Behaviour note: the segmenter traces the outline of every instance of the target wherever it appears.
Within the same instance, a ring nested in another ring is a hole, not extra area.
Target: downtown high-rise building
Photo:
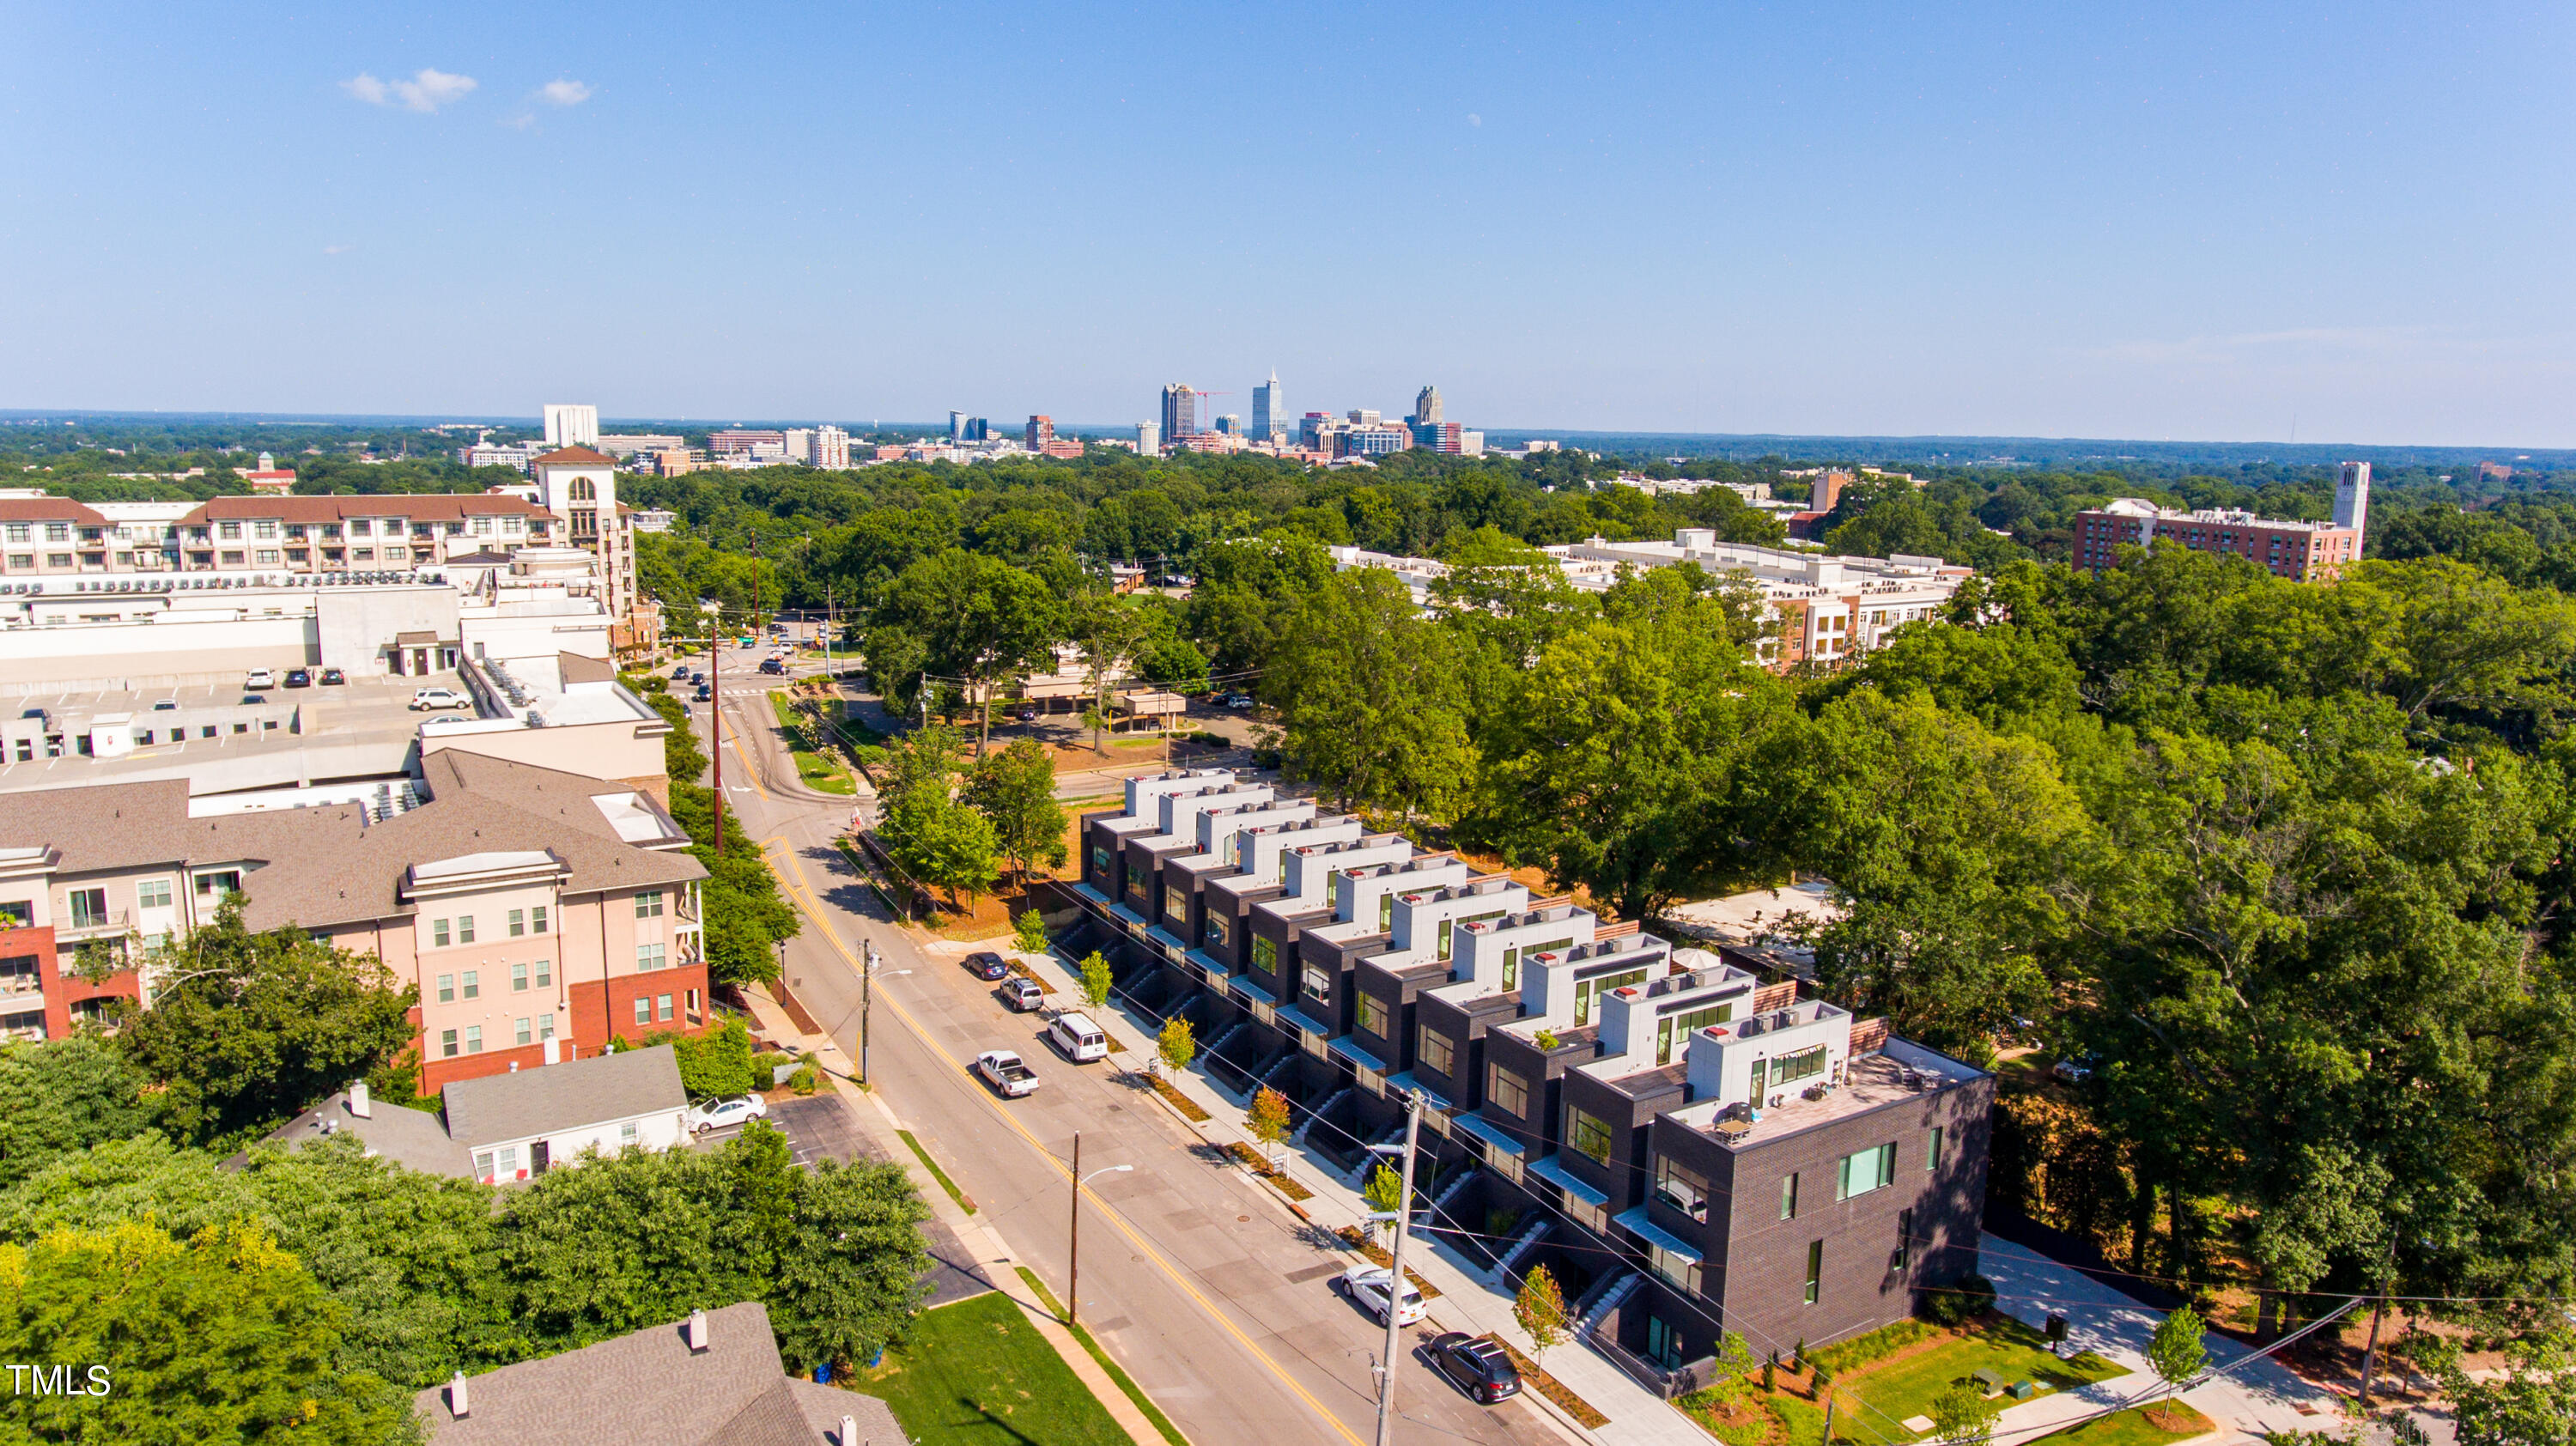
[[[543,408],[544,436],[548,449],[578,446],[597,448],[600,438],[597,407],[585,404],[545,404]]]
[[[1282,399],[1281,385],[1274,370],[1267,381],[1254,389],[1251,434],[1258,438],[1267,439],[1288,431],[1289,416]]]
[[[1168,384],[1162,391],[1160,428],[1163,439],[1176,443],[1201,432],[1198,411],[1199,398],[1194,388],[1184,384]]]
[[[1418,392],[1412,422],[1421,425],[1437,424],[1442,421],[1442,399],[1435,385],[1426,385]]]
[[[1136,452],[1143,457],[1159,456],[1161,446],[1160,425],[1154,422],[1143,422],[1136,425]]]

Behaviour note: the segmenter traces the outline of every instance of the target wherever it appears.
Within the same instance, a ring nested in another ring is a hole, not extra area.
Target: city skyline
[[[958,15],[814,14],[736,25],[683,17],[644,27],[579,7],[524,14],[471,5],[416,17],[29,13],[1,66],[45,223],[0,236],[13,316],[42,343],[0,360],[0,407],[488,415],[537,392],[623,398],[635,415],[935,415],[970,394],[988,415],[1131,419],[1137,378],[1285,375],[1300,396],[1396,400],[1429,374],[1525,429],[1793,435],[1980,435],[2546,447],[2575,445],[2576,283],[2555,255],[2570,214],[2568,137],[2544,102],[2576,48],[2576,16],[2539,7],[2430,18],[2390,5],[2326,14],[2290,4],[2106,18],[1991,5],[1854,25],[1823,17],[1665,10],[1602,18],[1538,7],[1429,11],[1409,23],[1455,42],[1313,59],[1311,36],[1384,22],[1367,12],[1308,6],[1180,45],[1163,11],[994,16],[976,63],[834,85],[829,56],[946,53]],[[999,185],[1047,224],[926,223],[965,177]],[[1401,156],[1429,199],[1316,209],[1316,185],[1363,177]],[[1137,208],[1086,204],[1139,170],[1193,177],[1185,199]],[[1365,325],[1315,295],[1370,295]],[[817,85],[767,83],[823,56]],[[537,344],[571,325],[585,345]]]

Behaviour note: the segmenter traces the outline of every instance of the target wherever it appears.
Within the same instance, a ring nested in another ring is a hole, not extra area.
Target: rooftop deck
[[[1921,1098],[1980,1078],[1978,1070],[1902,1041],[1889,1041],[1889,1052],[1856,1056],[1849,1063],[1845,1083],[1825,1089],[1820,1099],[1794,1095],[1779,1108],[1761,1110],[1759,1120],[1752,1120],[1712,1099],[1664,1115],[1698,1130],[1730,1148],[1744,1148],[1903,1101]]]

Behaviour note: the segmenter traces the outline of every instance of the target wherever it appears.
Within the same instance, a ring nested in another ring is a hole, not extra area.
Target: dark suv
[[[1426,1347],[1434,1366],[1475,1401],[1492,1405],[1519,1393],[1522,1381],[1503,1348],[1492,1341],[1463,1332],[1448,1332],[1435,1337]]]
[[[977,978],[987,981],[999,981],[1011,973],[1007,962],[1000,954],[989,952],[978,952],[967,957],[964,962]]]

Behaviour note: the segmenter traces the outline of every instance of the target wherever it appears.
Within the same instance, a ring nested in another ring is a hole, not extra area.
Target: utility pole
[[[702,604],[701,609],[709,619],[708,637],[710,658],[709,680],[714,833],[714,850],[720,857],[724,851],[724,787],[722,783],[722,744],[720,658],[722,641],[717,635],[720,619],[720,604],[710,601]]]
[[[1414,1190],[1415,1154],[1424,1096],[1418,1089],[1409,1095],[1401,1175],[1401,1190],[1390,1257],[1387,1320],[1375,1446],[1393,1446],[1397,1368],[1401,1351],[1401,1302],[1406,1282],[1403,1260]]]
[[[863,940],[862,971],[862,990],[859,1079],[863,1086],[869,1086],[868,1052],[869,1030],[872,1000],[872,981],[877,961],[876,950],[872,940]]]

